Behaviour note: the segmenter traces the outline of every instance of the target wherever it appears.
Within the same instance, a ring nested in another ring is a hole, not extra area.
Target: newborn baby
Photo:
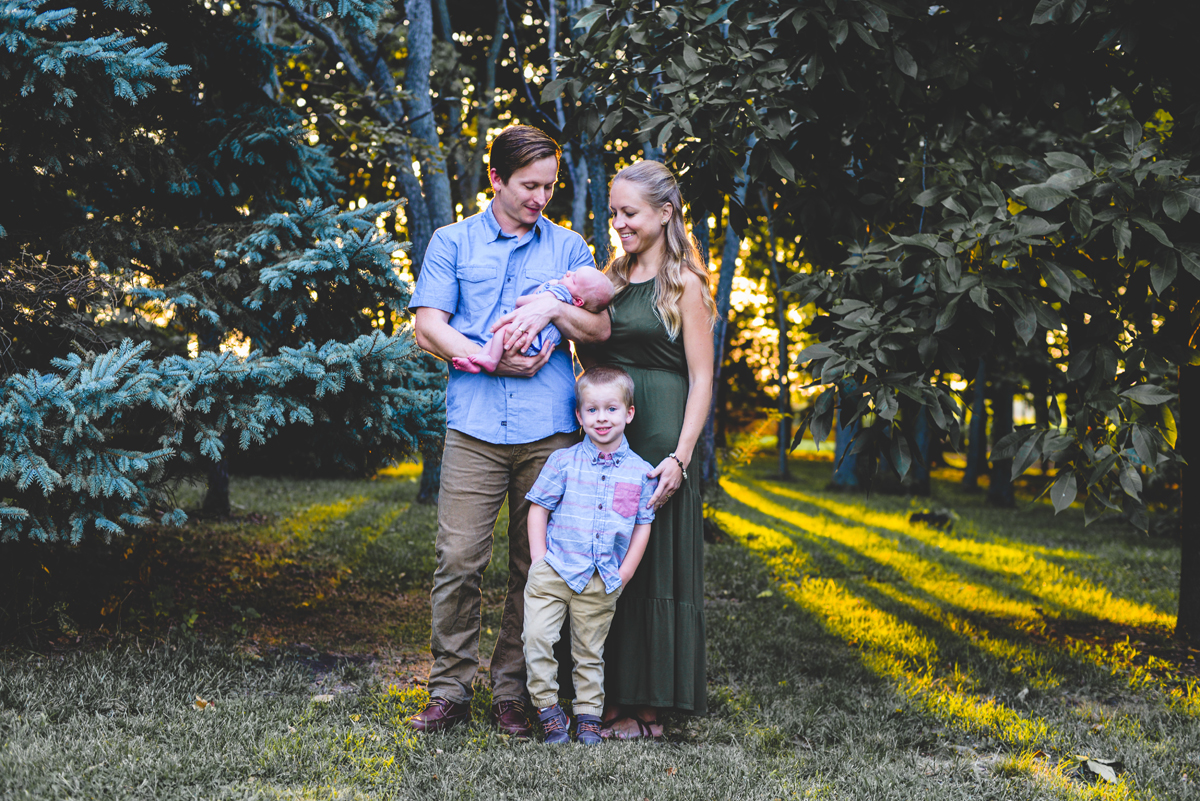
[[[612,283],[602,272],[593,267],[583,267],[565,274],[561,279],[553,279],[538,286],[533,293],[517,298],[516,305],[522,306],[538,294],[550,293],[563,302],[582,307],[587,311],[597,312],[607,307],[614,295]],[[467,358],[457,357],[452,359],[453,367],[464,372],[478,373],[482,370],[490,373],[495,370],[503,354],[504,342],[510,331],[510,326],[506,325],[495,332],[480,352]],[[552,323],[545,326],[533,340],[524,352],[528,356],[538,355],[545,347],[556,347],[562,340],[561,332]]]

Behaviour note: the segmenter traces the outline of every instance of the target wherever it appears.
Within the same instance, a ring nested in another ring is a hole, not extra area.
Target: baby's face
[[[596,278],[603,276],[596,268],[583,267],[575,271],[566,273],[559,281],[559,285],[566,287],[573,297],[588,302],[592,302],[598,299],[599,295]]]
[[[575,272],[568,272],[559,279],[559,284],[568,289],[573,297],[584,297],[585,288],[581,286],[582,282],[578,278]]]

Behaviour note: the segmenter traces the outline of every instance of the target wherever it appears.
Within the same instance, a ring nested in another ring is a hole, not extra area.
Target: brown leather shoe
[[[409,726],[419,732],[431,733],[443,731],[461,723],[467,722],[471,719],[470,705],[451,702],[447,699],[435,696],[429,703],[424,710],[408,720]]]
[[[491,708],[492,719],[499,732],[521,739],[526,739],[532,737],[532,730],[524,702],[520,700],[505,700],[494,703]]]

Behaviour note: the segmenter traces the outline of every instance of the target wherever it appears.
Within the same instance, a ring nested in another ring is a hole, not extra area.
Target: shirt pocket
[[[473,310],[481,310],[493,306],[498,300],[498,268],[494,265],[460,265],[455,273],[459,283],[459,294],[464,305]]]
[[[637,514],[641,493],[641,488],[639,484],[617,482],[614,486],[612,509],[618,514],[624,517],[633,517]]]

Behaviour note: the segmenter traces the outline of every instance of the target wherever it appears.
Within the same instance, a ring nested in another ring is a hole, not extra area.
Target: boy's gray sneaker
[[[589,714],[582,713],[577,716],[577,731],[576,738],[579,743],[587,745],[598,745],[602,743],[601,728],[601,720],[598,716]]]
[[[566,744],[570,742],[569,729],[569,719],[559,704],[554,705],[538,711],[538,717],[542,725],[544,737],[543,742],[550,744]]]

